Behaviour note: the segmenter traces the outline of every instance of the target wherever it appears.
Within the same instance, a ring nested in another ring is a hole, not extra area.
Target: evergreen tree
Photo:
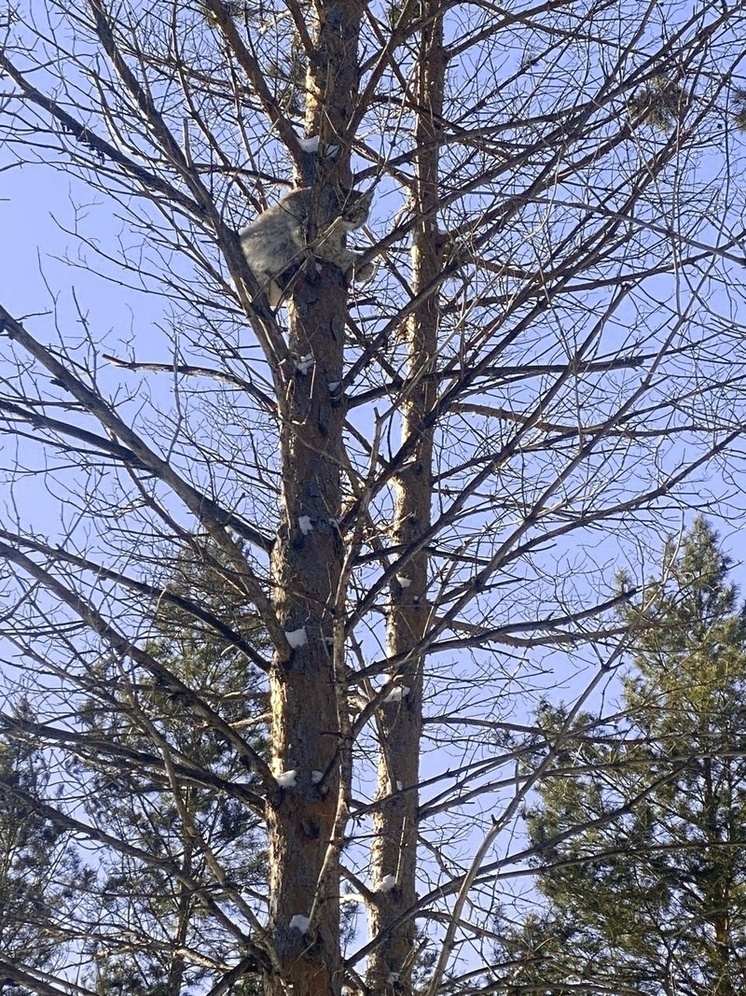
[[[238,787],[248,779],[245,767],[223,738],[195,735],[178,695],[154,681],[129,681],[116,657],[101,659],[93,676],[97,689],[117,687],[126,694],[118,700],[95,689],[78,710],[77,754],[63,767],[67,790],[76,785],[80,812],[87,824],[100,830],[95,867],[84,871],[67,835],[33,809],[35,800],[44,800],[52,771],[61,774],[51,753],[25,746],[17,736],[0,745],[0,776],[15,795],[0,815],[0,964],[7,961],[9,996],[32,991],[19,983],[23,973],[11,971],[15,961],[38,970],[79,961],[81,981],[101,996],[176,996],[210,984],[216,970],[241,954],[241,932],[230,930],[231,895],[239,881],[241,900],[254,905],[266,894],[266,849],[258,818],[241,802]],[[244,653],[206,624],[202,629],[188,607],[199,606],[208,620],[220,613],[258,647],[262,636],[229,583],[230,573],[212,562],[213,550],[196,556],[186,550],[161,585],[167,594],[154,615],[155,632],[147,645],[151,656],[199,694],[259,752],[266,752],[267,699],[260,678]],[[244,960],[242,976],[229,990],[233,996],[254,996],[261,988]],[[31,744],[35,716],[26,705],[17,710],[19,726],[27,725]],[[104,833],[128,842],[126,851],[108,846]],[[142,759],[138,768],[123,765],[123,757]],[[216,900],[223,907],[223,922],[213,917]],[[234,797],[225,793],[228,784],[238,788]]]
[[[526,814],[540,890],[549,902],[546,912],[528,917],[519,930],[507,930],[503,951],[513,991],[553,994],[607,992],[678,996],[731,996],[746,991],[746,625],[734,585],[728,582],[729,559],[720,552],[715,532],[699,517],[680,548],[668,546],[666,581],[654,587],[643,606],[628,613],[638,633],[634,669],[624,687],[624,715],[602,729],[587,715],[576,719],[552,769],[539,789],[540,805]],[[538,719],[550,736],[567,722],[565,711],[543,708]]]
[[[152,681],[131,687],[131,709],[109,708],[98,698],[90,699],[82,715],[90,734],[145,757],[155,750],[163,759],[167,778],[161,781],[148,771],[112,770],[111,759],[98,769],[90,753],[77,770],[82,784],[87,785],[86,806],[91,822],[113,831],[140,851],[142,858],[113,849],[105,851],[90,921],[100,926],[87,940],[86,950],[96,974],[89,983],[104,996],[178,996],[210,981],[216,968],[240,953],[239,933],[213,918],[213,901],[218,900],[230,918],[231,892],[240,881],[242,900],[252,905],[266,893],[266,851],[259,818],[235,797],[226,796],[219,786],[246,782],[246,770],[225,740],[216,736],[195,738],[193,725],[184,718],[181,698]],[[267,697],[259,676],[240,649],[206,625],[202,628],[185,605],[199,605],[213,618],[230,618],[234,627],[258,646],[262,636],[230,583],[230,573],[212,559],[216,551],[207,549],[204,558],[185,550],[164,586],[178,601],[164,600],[155,615],[157,634],[148,644],[148,652],[196,691],[260,753],[266,752]],[[251,996],[259,991],[258,979],[249,972],[229,990],[233,996]],[[184,780],[185,762],[194,775]],[[129,928],[137,923],[136,939]]]
[[[71,941],[70,916],[74,896],[83,894],[91,884],[91,873],[83,868],[67,834],[26,801],[25,796],[51,800],[50,767],[43,753],[33,745],[15,738],[1,737],[0,742],[0,781],[5,788],[5,802],[0,808],[0,992],[5,996],[19,996],[30,991],[24,984],[23,973],[14,971],[12,964],[17,958],[36,969],[53,969],[58,963],[56,956],[61,946]],[[34,716],[27,703],[22,700],[15,709],[15,715],[20,722],[34,722]]]

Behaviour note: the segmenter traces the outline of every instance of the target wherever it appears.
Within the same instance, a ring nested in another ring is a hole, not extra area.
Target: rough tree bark
[[[410,991],[415,952],[416,925],[412,918],[399,923],[402,913],[415,905],[416,895],[420,745],[423,709],[423,658],[419,646],[431,622],[428,598],[429,558],[425,543],[431,524],[433,437],[431,415],[437,392],[434,376],[438,347],[439,295],[424,293],[436,285],[443,265],[443,239],[437,224],[439,152],[446,62],[443,44],[442,2],[428,0],[419,5],[418,14],[422,20],[412,96],[416,110],[414,172],[410,204],[415,223],[412,235],[412,293],[424,298],[406,323],[408,389],[400,402],[402,448],[407,454],[406,463],[394,480],[393,545],[404,557],[400,573],[392,578],[387,626],[389,657],[400,662],[392,675],[403,693],[383,703],[378,726],[380,742],[378,805],[375,813],[372,852],[373,878],[379,883],[394,875],[397,887],[379,892],[371,906],[371,933],[384,939],[371,954],[367,981],[372,992]]]
[[[346,722],[346,695],[340,695],[339,669],[344,667],[340,645],[335,648],[335,624],[344,605],[338,606],[343,550],[338,531],[341,508],[342,435],[346,413],[344,399],[334,386],[342,382],[347,290],[339,268],[319,261],[302,269],[292,286],[289,304],[289,356],[281,370],[280,421],[281,519],[272,555],[273,603],[282,626],[297,646],[277,650],[270,673],[272,717],[272,764],[275,772],[297,772],[292,791],[281,790],[268,804],[270,891],[270,930],[279,960],[279,972],[267,980],[267,996],[332,996],[340,992],[342,981],[339,924],[339,858],[349,789],[339,763]],[[315,7],[313,49],[308,55],[306,134],[318,139],[320,151],[333,146],[336,155],[314,158],[315,172],[297,178],[299,183],[350,185],[348,129],[358,88],[358,39],[362,5],[350,0],[320,1]],[[333,220],[318,213],[311,220],[310,240]]]

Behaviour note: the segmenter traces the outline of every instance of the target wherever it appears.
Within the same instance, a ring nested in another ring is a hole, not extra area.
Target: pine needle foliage
[[[507,940],[500,952],[513,993],[531,992],[554,996],[599,992],[731,996],[746,991],[746,624],[729,576],[730,560],[719,549],[717,534],[699,517],[682,543],[668,545],[663,581],[651,587],[644,602],[626,613],[638,633],[633,668],[625,683],[623,714],[602,726],[590,714],[577,718],[552,771],[540,786],[538,806],[526,813],[543,907],[518,926],[505,924]],[[541,720],[545,729],[560,731],[567,718],[563,710],[543,707]]]
[[[68,834],[48,820],[37,806],[29,803],[27,799],[54,801],[52,768],[44,754],[33,743],[2,737],[0,741],[0,781],[5,789],[4,804],[0,808],[0,952],[8,959],[21,958],[38,970],[53,970],[57,965],[60,948],[71,943],[70,914],[79,897],[89,889],[93,878],[92,872],[84,866]],[[0,970],[0,992],[5,996],[21,996],[29,991],[15,978],[4,978]],[[13,711],[18,720],[32,722],[35,718],[28,702],[20,700]]]

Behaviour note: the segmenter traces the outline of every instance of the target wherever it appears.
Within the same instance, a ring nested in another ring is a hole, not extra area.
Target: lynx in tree
[[[309,187],[303,187],[289,193],[239,232],[243,253],[252,272],[264,290],[272,307],[278,307],[293,277],[310,255],[334,264],[350,279],[365,282],[372,277],[374,270],[372,262],[357,266],[361,256],[347,249],[344,243],[347,232],[362,226],[368,218],[373,190],[364,193],[336,188],[317,191]],[[309,241],[309,228],[312,217],[316,222],[319,234]]]

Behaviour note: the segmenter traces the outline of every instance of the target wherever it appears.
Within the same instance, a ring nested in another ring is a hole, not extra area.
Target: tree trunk
[[[271,674],[273,770],[277,773],[297,772],[269,805],[271,926],[281,961],[283,978],[270,981],[269,992],[277,996],[291,983],[294,996],[328,996],[339,991],[338,897],[326,897],[319,912],[317,936],[291,926],[294,917],[310,917],[336,813],[339,782],[335,760],[338,745],[338,720],[332,655],[326,641],[332,634],[332,608],[340,573],[341,546],[336,532],[340,495],[340,464],[343,405],[332,402],[327,384],[341,379],[342,342],[334,312],[345,304],[343,286],[330,287],[334,274],[325,274],[323,300],[318,288],[304,283],[298,290],[291,331],[291,351],[298,357],[313,357],[312,368],[304,358],[289,376],[281,446],[283,500],[282,519],[274,552],[275,605],[292,645],[286,655],[277,654]],[[312,772],[329,772],[321,784]]]
[[[292,646],[277,652],[271,674],[272,722],[272,758],[275,773],[296,772],[268,806],[270,882],[270,924],[280,962],[278,974],[267,981],[267,996],[334,996],[341,991],[338,839],[333,839],[335,819],[343,805],[339,764],[346,697],[339,697],[331,646],[342,561],[342,548],[337,525],[340,514],[345,403],[328,388],[342,380],[347,294],[343,276],[337,267],[317,260],[296,281],[289,310],[289,344],[292,361],[283,379],[286,389],[281,411],[282,518],[272,558],[275,608]],[[340,142],[352,113],[358,80],[357,47],[361,11],[358,3],[337,2],[316,4],[317,25],[314,56],[310,59],[306,122],[307,135],[319,137],[319,155],[310,159],[303,183],[349,183],[348,151]],[[321,151],[332,143],[338,147],[338,155],[324,158]],[[319,216],[312,222],[317,231],[333,220]]]
[[[383,938],[370,957],[368,980],[371,992],[410,991],[415,945],[415,920],[394,924],[416,901],[419,757],[422,725],[423,660],[416,650],[428,626],[428,553],[416,547],[431,525],[433,432],[426,421],[436,398],[436,384],[430,374],[435,368],[438,344],[439,298],[433,293],[409,319],[407,326],[408,353],[407,372],[410,385],[401,401],[402,443],[411,446],[411,457],[396,478],[393,542],[398,551],[416,550],[392,584],[388,620],[388,655],[406,661],[398,670],[398,682],[407,692],[382,705],[379,732],[381,743],[377,810],[374,819],[373,868],[374,884],[395,875],[397,887],[379,892],[371,910],[371,934]],[[412,207],[417,216],[412,245],[413,294],[419,294],[439,276],[442,264],[442,239],[437,226],[439,138],[446,56],[442,44],[442,18],[436,15],[441,5],[435,0],[419,5],[424,26],[421,32],[415,95],[417,109],[415,171]]]

